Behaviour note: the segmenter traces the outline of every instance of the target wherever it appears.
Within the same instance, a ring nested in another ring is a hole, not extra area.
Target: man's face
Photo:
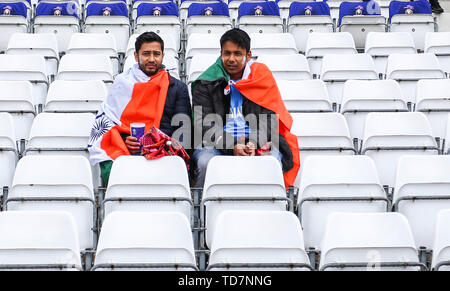
[[[228,73],[232,79],[237,79],[242,77],[242,74],[246,64],[251,58],[251,52],[246,52],[245,48],[240,47],[236,44],[230,41],[226,41],[223,45],[221,52],[221,56],[224,68]]]
[[[161,67],[164,55],[162,51],[161,46],[159,42],[153,41],[155,42],[149,42],[143,43],[139,51],[140,52],[135,52],[135,58],[139,65],[139,67],[147,76],[151,76],[155,74]]]

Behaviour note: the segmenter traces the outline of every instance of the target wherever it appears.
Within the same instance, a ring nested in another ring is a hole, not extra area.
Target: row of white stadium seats
[[[198,270],[191,227],[184,216],[176,212],[139,212],[117,211],[108,215],[103,224],[98,246],[95,252],[95,261],[92,267],[89,262],[82,264],[80,244],[73,216],[63,211],[0,211],[0,230],[2,234],[0,245],[0,270],[190,270]],[[212,237],[207,270],[314,270],[315,266],[308,257],[304,242],[304,233],[298,220],[292,213],[285,211],[229,211],[221,212],[215,227],[221,230]],[[410,225],[405,216],[399,213],[379,213],[331,212],[326,220],[318,270],[426,270],[426,264],[420,260],[419,254]],[[450,209],[444,209],[435,215],[435,225],[432,231],[432,249],[433,253],[431,264],[432,270],[448,270],[450,241],[447,229],[450,218]]]

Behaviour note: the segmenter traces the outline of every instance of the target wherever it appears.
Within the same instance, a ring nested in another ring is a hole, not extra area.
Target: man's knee
[[[220,151],[214,148],[199,148],[201,149],[196,149],[194,155],[194,160],[195,158],[197,164],[197,168],[201,171],[205,171],[209,162],[214,156],[221,155]]]

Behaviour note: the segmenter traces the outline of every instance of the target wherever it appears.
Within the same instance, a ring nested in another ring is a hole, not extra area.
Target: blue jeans
[[[223,152],[212,147],[201,147],[195,149],[192,157],[196,165],[195,173],[196,181],[195,187],[202,188],[204,184],[207,166],[211,158],[217,156],[224,155]],[[278,159],[281,165],[282,155],[276,147],[272,147],[270,155]]]

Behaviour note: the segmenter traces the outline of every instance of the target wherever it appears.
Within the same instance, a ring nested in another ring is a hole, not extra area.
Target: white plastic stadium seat
[[[35,55],[8,55],[2,54],[0,57],[0,80],[5,81],[30,81],[33,85],[33,105],[44,104],[48,86],[48,81],[45,60],[43,56]]]
[[[93,231],[96,227],[96,209],[93,188],[91,169],[89,162],[86,157],[78,156],[55,156],[33,155],[23,157],[18,163],[16,169],[11,189],[6,202],[6,209],[9,211],[24,210],[42,211],[57,210],[70,212],[76,221],[81,250],[90,249],[95,246],[94,235]]]
[[[119,211],[111,213],[107,216],[103,224],[96,253],[95,264],[91,270],[177,270],[182,271],[193,270],[197,270],[195,258],[194,247],[190,226],[188,221],[185,216],[177,212],[160,212],[156,213]]]
[[[450,80],[446,79],[440,80],[420,80],[417,82],[416,101],[415,111],[423,112],[427,117],[432,128],[433,136],[438,137],[442,140],[445,138],[446,132],[446,123],[450,109]]]
[[[260,55],[257,60],[257,62],[264,63],[269,69],[272,73],[275,79],[282,80],[292,80],[290,81],[299,80],[307,80],[312,78],[308,63],[304,55],[299,54],[283,55],[276,55],[270,54],[268,55]]]
[[[226,210],[265,210],[286,211],[287,207],[287,202],[285,186],[280,162],[275,158],[271,156],[244,157],[232,156],[215,156],[209,161],[206,173],[202,200],[201,205],[201,218],[203,226],[206,226],[206,239],[207,245],[211,247],[211,241],[214,236],[216,223],[220,213]],[[264,200],[256,201],[259,197]]]
[[[293,213],[286,211],[224,211],[219,216],[215,226],[217,229],[211,242],[211,253],[207,270],[231,270],[235,271],[242,270],[272,271],[285,270],[307,270],[311,269],[310,263],[304,247],[302,229],[297,217]]]
[[[316,33],[314,32],[309,34],[307,42],[305,56],[307,57],[310,67],[311,73],[315,75],[319,75],[321,71],[322,58],[328,54],[356,54],[357,52],[353,38],[351,34],[347,32],[331,33]]]
[[[188,72],[190,68],[190,64],[191,60],[194,55],[203,54],[216,54],[218,57],[220,54],[220,42],[221,34],[208,34],[207,37],[203,34],[199,33],[193,33],[189,35],[187,42],[185,57],[186,65],[186,71]]]
[[[333,212],[386,212],[389,206],[385,191],[380,183],[374,162],[369,157],[357,155],[359,156],[312,156],[308,158],[302,166],[301,179],[299,190],[298,205],[298,211],[305,236],[305,247],[319,249],[325,229],[327,217]]]
[[[408,32],[413,36],[416,48],[420,50],[424,50],[424,45],[425,37],[426,33],[430,32],[434,32],[435,26],[434,18],[432,14],[417,14],[410,15],[404,14],[397,14],[392,17],[390,21],[390,32]]]
[[[71,113],[90,112],[96,114],[101,104],[106,98],[107,92],[106,85],[100,80],[74,81],[57,80],[51,83],[47,96],[44,112]]]
[[[0,3],[0,29],[2,32],[0,36],[0,52],[5,52],[10,38],[14,33],[28,33],[31,10],[30,4],[28,2],[12,1],[1,1],[4,3]]]
[[[368,81],[362,80],[349,80],[345,82],[343,90],[342,104],[340,112],[343,114],[347,121],[352,138],[362,139],[364,130],[365,118],[369,112],[408,112],[408,107],[406,102],[403,98],[403,94],[399,85],[395,80],[372,80]]]
[[[54,33],[28,34],[30,33],[14,33],[11,37],[8,43],[8,47],[5,54],[14,55],[24,55],[35,54],[44,56],[46,61],[46,69],[47,75],[56,75],[59,61],[59,54],[57,38]]]
[[[15,168],[17,162],[17,158],[16,139],[15,137],[13,120],[11,115],[7,113],[0,113],[0,188],[6,187],[10,187],[12,181]],[[0,195],[4,195],[1,192]]]
[[[112,167],[104,202],[103,203],[104,217],[115,211],[133,211],[158,212],[170,211],[183,213],[190,222],[192,207],[188,174],[185,163],[179,156],[164,157],[156,160],[147,160],[143,157],[129,156],[121,156],[115,160]]]
[[[448,226],[450,222],[450,209],[440,211],[436,218],[436,226],[434,230],[434,237],[432,262],[432,269],[436,271],[450,271],[450,253],[449,255],[450,247],[450,233],[448,230]]]
[[[263,33],[265,34],[257,33],[250,33],[251,43],[251,47],[252,57],[257,57],[261,55],[271,55],[269,54],[278,55],[287,55],[298,54],[293,35],[288,33]]]
[[[343,55],[337,54],[328,54],[323,57],[321,72],[320,77],[326,83],[331,101],[337,104],[342,104],[342,93],[345,81],[350,80],[378,80],[378,75],[376,71],[375,65],[370,55],[366,54],[347,54]]]
[[[223,35],[227,31],[232,28],[232,24],[229,14],[228,8],[225,2],[218,1],[215,3],[206,3],[203,1],[199,1],[191,3],[195,5],[189,5],[188,12],[188,16],[185,23],[185,32],[188,37],[193,33],[200,33],[205,35],[212,34],[218,34]],[[211,14],[207,15],[208,7],[213,8],[209,10]],[[217,16],[216,11],[220,11]]]
[[[434,53],[437,57],[444,71],[448,74],[450,74],[450,32],[428,32],[425,37],[425,46],[424,53]]]
[[[114,75],[117,75],[119,71],[119,61],[117,49],[116,42],[114,35],[109,33],[76,33],[71,36],[67,50],[67,54],[79,54],[96,55],[96,54],[109,56],[111,60]]]
[[[187,70],[187,73],[186,78],[189,89],[190,91],[190,87],[189,84],[194,81],[207,69],[216,62],[216,61],[219,56],[215,54],[199,54],[194,56],[193,56],[191,61],[191,65],[188,72]]]
[[[418,252],[415,246],[414,239],[408,222],[402,214],[396,213],[340,213],[336,212],[329,215],[325,233],[321,249],[320,270],[385,270],[389,271],[394,270],[419,270],[423,265],[419,263]]]
[[[113,72],[111,62],[109,56],[105,55],[87,55],[67,54],[62,57],[58,71],[57,80],[79,81],[92,80],[101,80],[107,84],[107,85],[113,82]]]
[[[31,83],[27,81],[0,81],[0,112],[6,112],[10,113],[13,119],[15,138],[18,140],[24,139],[24,140],[28,139],[29,134],[33,120],[36,114],[33,102],[33,87]]]
[[[406,154],[415,155],[429,155],[438,154],[438,148],[435,140],[432,134],[430,125],[424,114],[417,112],[401,112],[397,113],[369,113],[366,119],[361,153],[373,158],[376,164],[381,183],[394,188],[398,160],[401,156]]]
[[[394,53],[401,54],[413,54],[417,52],[415,46],[413,37],[409,33],[405,32],[369,32],[366,39],[365,48],[365,53],[371,55],[375,63],[377,70],[378,74],[386,74],[387,60],[389,55]]]
[[[442,79],[446,77],[435,55],[428,53],[423,54],[392,54],[388,56],[387,73],[387,78],[397,80],[402,88],[403,94],[407,101],[412,103],[415,101],[417,81],[423,79]]]
[[[238,12],[238,18],[235,27],[239,28],[245,31],[249,34],[254,33],[283,33],[283,20],[280,16],[278,7],[275,1],[259,2],[253,4],[252,1],[244,1],[239,5]],[[258,6],[263,8],[261,16],[257,14]],[[274,14],[265,14],[264,9],[269,10],[269,6],[273,13]],[[249,7],[248,11],[246,8],[247,4]]]
[[[445,145],[443,149],[443,153],[446,154],[450,154],[450,125],[449,127],[450,121],[450,115],[449,113],[448,117],[446,125],[447,125],[445,139]]]
[[[297,81],[281,80],[277,80],[277,85],[284,103],[289,112],[332,112],[332,106],[325,83],[321,80],[316,79],[314,80],[303,80]]]
[[[446,155],[441,155],[437,156],[404,156],[399,159],[397,170],[396,183],[394,191],[393,200],[396,211],[403,214],[408,220],[415,238],[417,248],[424,247],[428,249],[432,248],[436,217],[439,211],[445,209],[450,208],[450,177],[448,173],[450,169],[450,156]]]
[[[0,213],[0,231],[2,234],[0,237],[0,270],[19,271],[29,271],[33,270],[38,271],[53,271],[64,270],[81,271],[82,267],[80,253],[79,238],[76,230],[76,222],[72,216],[67,212],[61,211],[5,211]]]

